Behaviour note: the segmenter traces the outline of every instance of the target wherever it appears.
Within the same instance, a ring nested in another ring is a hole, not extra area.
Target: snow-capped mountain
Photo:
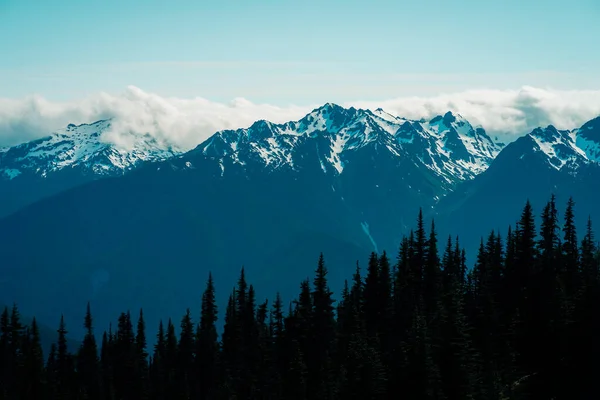
[[[76,126],[70,123],[66,128],[43,138],[0,150],[0,194],[0,218],[18,210],[27,205],[60,192],[97,179],[118,176],[149,162],[164,160],[181,153],[178,150],[158,142],[149,135],[127,135],[127,150],[115,145],[106,139],[105,134],[111,132],[112,120],[104,120]]]
[[[600,161],[600,117],[585,124],[581,128],[573,130],[559,130],[551,125],[544,128],[537,128],[528,134],[514,142],[512,151],[521,151],[520,159],[527,157],[537,157],[553,169],[575,174],[581,166]]]
[[[311,144],[317,147],[318,160],[324,173],[342,174],[353,153],[368,146],[374,146],[386,151],[399,158],[407,157],[425,166],[447,183],[454,183],[472,178],[486,169],[501,149],[502,145],[493,141],[481,127],[475,128],[464,118],[449,112],[430,121],[416,121],[394,116],[380,109],[374,111],[351,108],[347,109],[328,103],[299,120],[282,124],[275,124],[260,120],[247,129],[221,131],[199,146],[195,151],[218,160],[224,172],[224,160],[228,159],[235,164],[259,164],[268,170],[283,168],[297,169],[302,167],[304,155],[300,150]]]
[[[95,319],[106,325],[115,316],[114,302],[136,309],[140,300],[154,310],[154,325],[160,315],[169,315],[197,298],[197,284],[212,271],[216,282],[224,282],[243,265],[259,277],[256,289],[272,288],[276,282],[298,282],[314,269],[314,254],[325,253],[332,279],[341,283],[358,260],[371,251],[396,251],[401,236],[413,227],[420,207],[428,219],[434,214],[439,238],[458,233],[469,254],[476,254],[480,234],[491,227],[503,231],[529,198],[537,212],[553,192],[561,203],[572,195],[577,201],[577,214],[586,217],[598,213],[600,163],[592,161],[598,140],[597,120],[571,133],[550,127],[536,130],[503,147],[458,115],[447,113],[427,121],[411,121],[376,110],[345,109],[328,103],[299,120],[279,125],[260,120],[246,129],[219,132],[191,151],[157,163],[128,163],[137,171],[110,179],[82,178],[77,167],[101,164],[120,165],[100,150],[102,140],[91,138],[94,128],[80,139],[87,151],[73,151],[72,157],[61,156],[75,147],[66,145],[63,151],[34,151],[40,144],[23,145],[17,158],[37,160],[33,165],[50,165],[44,178],[40,172],[28,181],[25,172],[11,179],[0,180],[0,241],[5,284],[0,291],[0,300],[16,301],[24,307],[41,307],[47,316],[60,304],[79,304],[92,298],[103,307],[95,310]],[[68,323],[77,326],[81,310],[71,310]],[[228,287],[218,287],[226,302]],[[281,291],[296,293],[297,285]],[[2,154],[17,154],[13,147]],[[576,174],[568,166],[577,167]]]
[[[61,171],[77,169],[79,174],[88,175],[108,176],[121,174],[135,167],[142,162],[163,160],[180,153],[178,150],[162,145],[149,135],[143,136],[131,136],[133,143],[130,149],[125,150],[103,140],[103,134],[111,129],[111,120],[102,120],[89,124],[76,125],[70,124],[64,129],[46,137],[9,148],[0,152],[0,178],[11,180],[23,175],[45,177]]]
[[[0,218],[42,198],[99,178],[118,176],[149,163],[165,161],[178,169],[214,166],[221,177],[231,172],[256,177],[289,171],[286,179],[320,179],[317,173],[332,179],[334,184],[355,185],[359,182],[367,190],[376,190],[381,193],[392,190],[413,190],[421,196],[421,202],[435,201],[453,191],[462,182],[470,181],[487,170],[501,153],[508,159],[517,153],[520,158],[540,158],[548,167],[576,174],[580,166],[600,161],[600,117],[573,131],[560,131],[551,126],[536,129],[507,146],[494,140],[480,127],[474,127],[462,116],[448,112],[429,120],[411,120],[390,114],[381,109],[369,110],[342,107],[329,103],[312,111],[300,120],[279,124],[259,120],[247,128],[220,131],[187,153],[158,141],[151,135],[126,134],[128,148],[117,147],[107,136],[113,129],[113,120],[102,120],[91,124],[71,125],[47,137],[9,148],[0,149],[0,189],[11,196],[0,196]]]

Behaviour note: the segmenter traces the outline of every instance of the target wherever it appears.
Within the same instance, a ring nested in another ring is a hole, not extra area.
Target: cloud
[[[474,125],[481,125],[490,133],[509,141],[539,126],[555,125],[558,129],[573,129],[579,127],[589,120],[600,115],[600,90],[576,90],[572,91],[544,89],[525,86],[518,90],[473,90],[428,97],[398,98],[375,103],[390,113],[416,119],[423,117],[427,118],[450,110],[461,114]],[[358,106],[370,108],[374,106],[375,102],[355,102]]]
[[[247,127],[257,120],[264,119],[278,123],[299,119],[320,104],[279,106],[268,104],[257,104],[239,97],[227,103],[214,102],[200,97],[186,99],[160,96],[131,86],[119,94],[99,93],[77,101],[69,102],[51,102],[39,96],[32,96],[22,99],[0,99],[0,146],[9,146],[42,137],[71,123],[88,123],[101,119],[114,118],[113,131],[106,134],[105,140],[127,147],[134,134],[150,134],[158,140],[178,147],[184,150],[191,149],[218,130]],[[600,90],[570,91],[523,87],[517,90],[472,90],[427,97],[404,97],[379,101],[351,101],[341,105],[373,109],[380,107],[393,114],[413,119],[430,118],[450,110],[459,113],[476,125],[481,125],[489,132],[507,141],[536,127],[552,124],[561,129],[573,129],[600,114]]]

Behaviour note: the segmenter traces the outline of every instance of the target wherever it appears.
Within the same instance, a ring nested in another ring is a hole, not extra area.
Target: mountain
[[[473,254],[478,244],[479,235],[486,234],[477,228],[482,226],[495,227],[505,236],[509,223],[515,228],[515,221],[511,219],[521,211],[528,198],[538,215],[552,193],[556,195],[560,209],[564,209],[569,197],[573,197],[576,202],[576,214],[580,227],[583,227],[589,215],[596,220],[600,220],[600,214],[597,207],[597,199],[600,194],[600,167],[597,156],[600,152],[600,118],[597,118],[572,131],[559,130],[552,126],[537,129],[511,143],[499,154],[486,171],[460,186],[452,193],[441,200],[435,211],[441,228],[446,232],[452,231],[461,236]]]
[[[89,181],[107,177],[122,175],[146,162],[164,160],[182,152],[157,141],[149,135],[141,136],[129,135],[128,149],[120,148],[106,140],[105,135],[111,131],[112,120],[103,120],[90,124],[77,125],[70,124],[64,129],[43,138],[12,147],[0,150],[0,192],[12,194],[0,197],[0,218],[26,205],[48,196]]]
[[[302,163],[303,149],[316,139],[319,143],[318,160],[324,172],[340,174],[358,149],[370,146],[381,146],[397,158],[408,157],[433,172],[447,193],[458,182],[472,178],[487,168],[502,146],[495,143],[481,127],[475,128],[461,116],[448,113],[428,121],[412,121],[391,115],[380,109],[374,111],[343,108],[333,104],[327,104],[299,120],[279,125],[260,120],[248,128],[219,132],[197,149],[205,155],[222,160],[231,156],[230,161],[266,172],[279,168],[297,169]],[[183,152],[149,136],[126,135],[129,142],[126,149],[115,146],[105,136],[112,131],[112,120],[102,120],[92,124],[72,125],[47,137],[0,151],[0,189],[12,194],[0,199],[0,217],[5,216],[32,202],[92,180],[121,175],[145,163],[166,160]]]
[[[357,259],[363,263],[370,252],[387,250],[393,257],[402,235],[412,228],[420,206],[428,217],[436,216],[440,236],[458,232],[467,247],[477,244],[481,229],[496,226],[503,230],[531,193],[544,200],[554,191],[561,199],[572,193],[580,203],[593,202],[589,184],[598,181],[598,163],[592,160],[594,129],[559,131],[552,127],[537,130],[506,146],[492,140],[482,128],[474,127],[459,115],[448,113],[420,122],[396,117],[379,110],[369,111],[326,104],[299,120],[282,124],[258,121],[246,129],[220,131],[188,153],[158,156],[153,160],[137,162],[103,179],[94,178],[23,207],[0,221],[0,301],[17,302],[25,312],[35,312],[43,322],[54,325],[57,312],[63,312],[74,334],[80,333],[85,301],[92,300],[97,326],[107,326],[124,307],[134,311],[143,305],[148,325],[155,326],[159,318],[174,315],[185,306],[198,304],[208,270],[214,273],[219,303],[223,308],[231,288],[226,286],[244,265],[259,297],[270,297],[279,290],[288,301],[299,292],[296,283],[310,275],[320,251],[325,254],[332,282],[341,282],[351,274]],[[583,137],[589,145],[584,149],[578,145]]]
[[[297,121],[279,125],[260,120],[247,129],[221,131],[188,153],[178,155],[155,162],[107,163],[115,147],[99,145],[98,134],[88,142],[94,156],[80,157],[57,172],[74,169],[89,181],[22,208],[0,221],[0,246],[2,269],[0,296],[53,323],[59,306],[72,329],[79,329],[83,311],[78,308],[91,298],[99,325],[106,325],[118,307],[147,307],[148,324],[156,323],[159,316],[171,315],[184,305],[196,303],[209,270],[213,271],[217,282],[228,283],[244,264],[261,295],[268,296],[280,289],[288,299],[297,292],[297,287],[283,287],[277,282],[297,282],[309,275],[320,251],[326,253],[332,278],[346,276],[350,266],[374,250],[395,249],[403,232],[412,224],[420,206],[431,207],[460,182],[484,170],[500,148],[479,128],[473,128],[464,118],[450,113],[427,121],[409,121],[382,112],[344,108],[329,103]],[[111,171],[104,179],[89,178],[83,171]],[[106,129],[106,121],[78,129],[96,132]],[[57,152],[42,159],[53,168],[62,156]],[[53,174],[35,174],[37,167],[28,170],[42,182]],[[46,142],[22,146],[24,155]],[[222,301],[227,297],[229,288],[218,287]],[[60,136],[73,149],[73,135]],[[114,166],[105,170],[96,165]]]
[[[235,163],[256,167],[269,171],[280,168],[301,169],[303,150],[307,143],[318,142],[318,160],[324,173],[330,172],[340,175],[357,151],[368,146],[378,146],[397,157],[407,157],[431,170],[446,183],[453,184],[473,177],[486,169],[501,149],[501,145],[494,142],[482,128],[475,128],[462,117],[449,112],[430,121],[412,121],[391,115],[380,109],[374,111],[351,108],[346,109],[333,104],[328,104],[313,111],[300,120],[279,125],[264,121],[258,121],[249,128],[219,132],[196,150],[215,159],[229,158]]]

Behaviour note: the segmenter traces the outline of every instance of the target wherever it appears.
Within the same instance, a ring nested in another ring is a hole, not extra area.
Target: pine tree
[[[169,317],[167,328],[165,343],[165,356],[164,360],[165,382],[165,391],[167,399],[178,396],[179,390],[177,383],[177,370],[178,348],[178,343],[174,325]]]
[[[45,377],[43,351],[42,351],[39,327],[35,318],[32,319],[29,344],[25,356],[25,372],[27,379],[26,383],[23,388],[22,397],[24,399],[39,399],[45,397]]]
[[[577,286],[577,275],[579,264],[579,256],[577,236],[575,223],[574,210],[575,202],[571,197],[567,204],[564,218],[563,235],[564,233],[563,244],[563,248],[564,278],[567,291],[567,295],[571,298],[575,296],[575,289]]]
[[[439,296],[441,289],[441,276],[440,261],[437,246],[437,234],[435,230],[435,224],[432,220],[430,235],[427,244],[428,249],[426,255],[426,260],[424,270],[424,289],[425,309],[426,315],[433,317],[438,313],[439,306]]]
[[[86,331],[83,342],[79,350],[77,358],[77,366],[78,380],[80,383],[80,388],[79,392],[82,397],[88,399],[100,399],[99,365],[98,352],[95,337],[93,331],[93,321],[89,302],[88,301],[84,325]]]
[[[135,336],[132,322],[129,310],[127,313],[121,313],[118,319],[118,326],[113,346],[114,352],[113,356],[114,364],[114,386],[117,397],[134,398],[139,379],[137,371],[137,366]]]
[[[453,249],[451,237],[449,237],[443,259],[443,293],[442,297],[443,311],[440,323],[441,327],[440,340],[439,371],[443,392],[449,400],[469,398],[474,391],[474,371],[471,342],[470,331],[465,313],[465,291],[466,287],[464,269],[464,262],[457,238]],[[417,334],[424,352],[422,356],[427,364],[432,364],[434,360],[430,354],[428,343],[427,333],[421,316],[417,315],[416,324]],[[432,366],[432,375],[431,379],[435,379],[437,372]]]
[[[73,380],[74,376],[72,355],[68,352],[67,341],[66,337],[67,333],[66,326],[64,320],[64,316],[61,315],[61,319],[58,331],[58,338],[56,352],[55,372],[56,394],[60,399],[68,399],[73,398]]]
[[[309,389],[310,397],[316,399],[331,399],[335,397],[334,378],[334,374],[332,369],[335,341],[334,301],[327,280],[327,269],[325,265],[323,254],[321,254],[319,258],[316,274],[314,281],[314,289],[312,293],[314,308],[311,327],[313,331],[312,344],[312,355],[309,360]]]
[[[387,353],[390,338],[392,333],[391,331],[393,307],[392,294],[392,282],[389,258],[384,250],[378,261],[379,265],[378,306],[376,311],[378,318],[378,332],[382,345],[382,351]]]
[[[160,320],[152,360],[152,364],[150,369],[151,383],[150,387],[153,394],[152,398],[157,399],[166,399],[167,397],[168,372],[167,367],[167,351],[166,340],[163,322]]]
[[[194,327],[192,322],[190,310],[188,308],[181,322],[181,327],[180,336],[178,344],[177,359],[176,363],[177,367],[177,386],[179,390],[179,397],[184,398],[190,398],[192,395],[192,387],[193,385],[191,372],[193,371],[194,359],[194,351],[195,347],[194,338]]]
[[[142,309],[140,309],[136,330],[135,343],[135,366],[136,386],[137,398],[141,400],[147,399],[149,395],[148,392],[149,388],[148,387],[149,370],[148,359],[147,345],[145,329],[145,323]]]
[[[378,316],[380,307],[380,267],[378,257],[376,253],[372,251],[368,264],[364,290],[364,305],[366,320],[366,328],[369,337],[376,337],[379,328],[377,324],[379,320]]]
[[[414,269],[414,273],[416,280],[416,291],[422,302],[423,290],[423,282],[425,264],[428,257],[427,235],[424,227],[424,223],[422,209],[420,209],[417,221],[417,229],[415,233],[415,237],[410,241],[414,244],[414,254],[412,258],[411,263]]]
[[[269,302],[266,300],[258,306],[256,314],[256,323],[258,331],[258,345],[256,351],[257,360],[256,371],[256,383],[255,396],[258,398],[271,398],[274,384],[269,369],[272,364],[275,357],[273,353],[273,346],[270,325],[267,321],[267,317],[269,314]]]
[[[233,398],[237,398],[236,391],[239,379],[239,365],[238,361],[241,347],[240,342],[240,324],[236,307],[237,302],[235,288],[229,297],[224,322],[224,326],[221,343],[221,358],[222,364],[220,381],[222,386],[220,390],[222,396]]]
[[[216,370],[218,361],[219,351],[219,347],[216,326],[216,322],[218,317],[217,308],[215,301],[215,289],[212,274],[209,274],[208,280],[202,298],[200,322],[196,336],[196,365],[198,381],[197,394],[198,398],[203,399],[211,399],[216,397],[216,392],[217,388],[216,381],[218,377]]]

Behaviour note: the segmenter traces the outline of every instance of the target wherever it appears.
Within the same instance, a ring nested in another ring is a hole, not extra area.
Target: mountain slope
[[[197,300],[208,271],[212,270],[217,281],[226,285],[244,264],[260,295],[269,296],[279,289],[288,299],[298,291],[295,283],[310,275],[319,252],[326,253],[332,278],[348,277],[348,268],[374,250],[393,250],[421,207],[431,208],[439,198],[449,192],[455,184],[484,166],[496,149],[481,131],[449,114],[431,122],[403,120],[383,113],[344,108],[328,104],[298,121],[278,126],[261,120],[247,129],[220,132],[188,153],[138,167],[124,176],[95,180],[35,203],[0,221],[0,250],[3,262],[0,295],[43,318],[55,318],[57,306],[65,313],[71,326],[80,327],[81,305],[92,298],[98,324],[106,324],[123,304],[132,310],[144,304],[150,325]],[[218,286],[220,298],[224,301],[230,288]],[[278,282],[288,282],[294,287],[281,287]],[[461,153],[454,159],[448,155]]]
[[[112,123],[109,119],[76,126],[71,124],[64,129],[46,137],[9,148],[0,150],[0,191],[11,196],[0,196],[0,218],[26,205],[50,195],[95,179],[121,175],[147,162],[164,160],[182,152],[157,141],[148,135],[144,136],[128,135],[128,149],[120,148],[105,140],[104,134],[110,132]]]
[[[448,113],[428,121],[411,121],[391,115],[382,110],[345,109],[334,104],[326,104],[299,120],[277,125],[266,121],[259,121],[245,129],[219,132],[195,150],[222,163],[225,159],[250,169],[248,173],[269,172],[280,168],[298,171],[308,165],[303,153],[306,146],[318,145],[317,160],[323,172],[341,175],[356,152],[364,147],[375,146],[385,149],[396,158],[407,158],[431,171],[445,194],[458,183],[472,178],[486,169],[503,146],[491,140],[482,128],[474,128],[461,116]],[[181,154],[181,150],[160,142],[149,135],[141,136],[120,131],[120,135],[128,143],[126,148],[115,146],[108,138],[113,131],[112,120],[102,120],[91,124],[71,125],[47,137],[0,151],[0,191],[11,194],[0,198],[0,217],[8,215],[26,205],[45,197],[92,180],[121,175],[149,162],[162,161]]]
[[[509,144],[497,157],[486,171],[473,179],[461,185],[452,193],[440,201],[435,210],[440,229],[447,233],[459,234],[465,243],[469,243],[469,249],[472,256],[476,250],[479,236],[483,234],[478,228],[482,226],[498,229],[504,237],[509,224],[515,227],[514,215],[518,215],[529,198],[538,216],[551,194],[556,194],[559,207],[563,209],[569,197],[573,196],[577,203],[576,212],[579,224],[582,228],[590,215],[598,221],[600,217],[597,206],[597,199],[600,194],[600,165],[589,156],[600,143],[588,139],[586,151],[580,147],[582,131],[587,133],[588,129],[581,128],[574,131],[561,131],[552,126],[539,128]]]
[[[261,298],[280,290],[286,300],[297,294],[296,283],[312,274],[319,252],[325,252],[332,282],[341,282],[352,273],[357,259],[364,260],[371,250],[395,252],[402,234],[412,228],[420,206],[428,215],[437,215],[440,237],[458,233],[469,250],[477,245],[481,230],[496,226],[504,232],[510,218],[519,212],[528,196],[537,207],[554,191],[562,202],[568,194],[576,197],[581,211],[594,210],[600,167],[590,157],[593,147],[580,148],[581,138],[592,142],[594,129],[559,131],[552,127],[536,130],[503,148],[459,116],[448,113],[428,121],[409,121],[383,112],[342,108],[328,103],[298,121],[279,125],[260,120],[247,129],[221,131],[191,151],[159,161],[138,163],[128,174],[89,181],[28,206],[0,220],[0,301],[17,301],[25,312],[35,312],[43,322],[54,324],[58,310],[64,313],[75,334],[80,328],[84,302],[92,299],[97,325],[106,326],[123,307],[134,310],[143,305],[148,324],[152,326],[162,317],[174,315],[186,306],[197,304],[208,272],[213,271],[222,307],[231,289],[226,286],[244,265]]]

